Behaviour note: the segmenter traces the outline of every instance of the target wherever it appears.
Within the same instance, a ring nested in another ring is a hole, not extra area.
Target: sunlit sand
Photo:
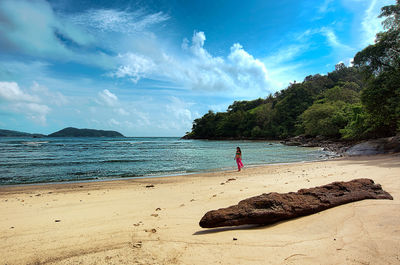
[[[328,161],[245,168],[240,172],[233,171],[161,178],[84,183],[20,186],[4,186],[0,188],[0,259],[2,264],[198,264],[398,264],[400,249],[400,205],[398,199],[400,195],[400,155],[340,159]],[[270,192],[287,192],[337,181],[346,181],[356,178],[371,178],[393,196],[395,200],[365,200],[340,206],[312,215],[267,226],[247,226],[213,229],[201,229],[197,223],[206,211],[228,206],[248,197]]]

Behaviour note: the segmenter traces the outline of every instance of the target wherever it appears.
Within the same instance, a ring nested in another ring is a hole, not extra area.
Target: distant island
[[[0,137],[31,137],[35,138],[48,137],[126,137],[120,133],[116,131],[105,130],[87,129],[81,129],[70,127],[68,127],[48,135],[38,134],[34,134],[23,132],[8,130],[0,129]]]
[[[48,135],[48,137],[123,137],[125,136],[116,131],[97,130],[93,129],[81,129],[70,127],[61,130]]]
[[[40,134],[34,134],[23,132],[16,131],[12,130],[8,130],[0,129],[0,137],[31,137],[35,138],[46,137],[46,135]]]

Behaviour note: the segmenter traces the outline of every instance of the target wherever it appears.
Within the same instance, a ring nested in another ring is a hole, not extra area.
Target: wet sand
[[[246,168],[241,172],[230,171],[163,178],[121,180],[104,182],[73,183],[42,185],[6,186],[0,187],[0,264],[400,264],[400,155],[390,155],[339,159],[327,161]],[[338,181],[347,181],[356,178],[371,178],[393,196],[394,200],[365,200],[340,206],[312,215],[267,226],[244,226],[231,228],[203,229],[199,227],[198,222],[205,212],[235,204],[246,198],[270,192],[288,192]]]

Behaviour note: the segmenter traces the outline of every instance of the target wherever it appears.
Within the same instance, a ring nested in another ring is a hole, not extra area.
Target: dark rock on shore
[[[234,226],[248,224],[257,224],[266,225],[289,219],[311,214],[340,205],[356,201],[367,199],[393,199],[391,195],[382,189],[379,184],[375,184],[373,180],[369,179],[356,179],[348,182],[336,182],[326,185],[283,194],[274,192],[246,199],[241,201],[236,205],[220,209],[207,212],[200,221],[200,226],[204,228],[210,228],[228,226]]]
[[[369,155],[384,154],[395,153],[400,152],[400,134],[396,135],[396,136],[363,141],[345,141],[333,139],[325,138],[321,136],[313,137],[308,137],[301,135],[283,140],[281,143],[290,146],[313,147],[320,147],[327,151],[333,152],[341,156],[354,156]]]
[[[335,153],[339,155],[343,155],[348,149],[358,142],[352,141],[341,141],[339,140],[326,138],[322,136],[312,137],[307,137],[303,135],[300,135],[295,137],[289,138],[281,141],[282,144],[290,146],[313,147],[321,147],[326,151],[330,151]]]
[[[394,153],[400,152],[400,134],[392,137],[376,139],[375,140],[371,140],[357,144],[348,149],[344,154],[349,156],[370,155]]]

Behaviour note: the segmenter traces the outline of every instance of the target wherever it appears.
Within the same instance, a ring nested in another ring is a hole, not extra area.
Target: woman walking
[[[240,147],[237,147],[236,152],[235,158],[234,158],[236,161],[238,167],[238,171],[240,171],[244,166],[241,160],[242,159],[242,155]]]

